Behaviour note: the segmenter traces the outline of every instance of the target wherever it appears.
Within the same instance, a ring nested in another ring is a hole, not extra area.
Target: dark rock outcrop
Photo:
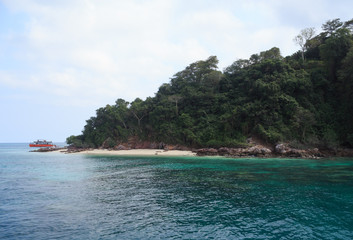
[[[211,148],[201,148],[203,149],[199,149],[195,151],[198,157],[199,156],[214,156],[219,155],[219,153],[217,149]]]
[[[197,156],[217,156],[235,157],[233,158],[242,157],[268,157],[301,158],[308,158],[313,159],[325,157],[344,157],[353,156],[353,149],[339,149],[335,151],[329,150],[319,150],[318,148],[298,149],[292,148],[287,145],[289,144],[282,143],[275,145],[272,150],[267,146],[260,145],[256,145],[245,148],[232,148],[222,147],[218,149],[212,148],[204,148],[195,150]]]
[[[232,148],[222,147],[218,149],[211,148],[207,148],[199,149],[195,151],[198,156],[214,156],[216,155],[230,157],[242,157],[251,156],[264,157],[268,157],[272,154],[272,150],[268,148],[261,145],[256,145],[246,148]]]
[[[275,152],[279,155],[283,157],[287,157],[304,158],[317,158],[324,157],[327,155],[323,153],[317,148],[307,149],[298,149],[292,148],[285,144],[281,143],[282,144],[277,144],[275,147]]]
[[[30,152],[47,152],[60,151],[68,149],[65,147],[56,147],[58,148],[52,147],[54,148],[39,148],[35,150],[31,150]]]

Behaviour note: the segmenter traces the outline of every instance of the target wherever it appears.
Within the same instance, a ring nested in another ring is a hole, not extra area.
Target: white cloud
[[[114,103],[117,98],[123,98],[130,101],[138,97],[143,98],[153,95],[161,84],[169,81],[170,77],[194,61],[205,59],[212,55],[218,56],[220,69],[230,65],[234,61],[271,48],[275,46],[280,48],[283,55],[291,54],[299,48],[292,41],[293,37],[306,27],[317,27],[318,32],[322,23],[333,18],[350,19],[353,2],[346,0],[334,1],[325,0],[307,1],[252,0],[246,1],[232,0],[52,0],[0,0],[2,5],[9,9],[2,19],[0,31],[0,94],[2,111],[7,112],[7,118],[0,119],[0,132],[9,134],[1,134],[0,141],[13,141],[31,138],[38,133],[45,135],[52,130],[52,121],[56,119],[55,138],[63,140],[71,134],[79,134],[85,121],[99,107]],[[24,118],[20,132],[17,124],[12,124]],[[34,128],[32,123],[41,122],[40,126]],[[45,129],[43,121],[49,124]]]
[[[188,1],[176,1],[154,0],[145,1],[81,0],[74,1],[6,0],[2,1],[15,12],[20,12],[28,16],[25,31],[18,36],[13,36],[4,40],[8,47],[12,49],[12,64],[18,63],[17,71],[12,71],[2,68],[2,85],[13,86],[50,94],[54,96],[69,98],[88,98],[92,96],[104,104],[115,98],[121,97],[130,100],[136,97],[144,97],[153,95],[161,84],[168,81],[175,73],[194,61],[206,58],[211,55],[218,55],[221,69],[229,65],[238,58],[248,58],[251,54],[266,50],[275,46],[280,47],[284,55],[293,53],[297,49],[292,40],[302,27],[290,25],[300,18],[312,21],[316,19],[308,7],[303,8],[303,3],[295,1],[269,1],[265,3],[261,1],[222,1],[218,4],[211,2],[194,2],[189,6]],[[320,5],[323,12],[327,9],[324,0],[314,2]],[[20,43],[13,45],[13,39],[19,39]],[[286,15],[293,17],[286,20]]]
[[[89,69],[96,72],[104,73],[104,75],[113,73],[117,72],[118,68],[117,64],[114,61],[113,56],[108,52],[100,50],[82,49],[73,49],[70,56],[67,57],[72,61],[72,64],[78,67],[86,69]]]

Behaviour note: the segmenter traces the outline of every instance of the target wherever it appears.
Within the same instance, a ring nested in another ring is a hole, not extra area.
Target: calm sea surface
[[[165,157],[103,157],[56,153],[31,153],[27,144],[0,144],[0,239],[193,239],[353,239],[353,159],[333,159],[311,160],[289,159],[244,159]]]

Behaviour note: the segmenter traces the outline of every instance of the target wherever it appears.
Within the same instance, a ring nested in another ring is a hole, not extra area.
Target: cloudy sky
[[[283,56],[289,55],[299,50],[292,40],[303,28],[315,27],[317,32],[321,32],[321,25],[328,20],[340,17],[343,22],[352,19],[353,1],[309,0],[246,0],[84,0],[0,0],[0,142],[27,142],[41,138],[64,142],[67,136],[80,134],[87,119],[94,115],[97,108],[114,103],[118,97],[130,101],[138,97],[144,99],[155,94],[161,84],[168,82],[173,75],[195,61],[205,59],[212,55],[216,55],[220,61],[219,65],[220,71],[239,58],[249,58],[251,54],[266,50],[275,46],[280,48]]]

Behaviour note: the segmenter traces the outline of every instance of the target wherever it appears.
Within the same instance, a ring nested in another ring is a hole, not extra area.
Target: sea
[[[55,152],[42,153],[32,152],[26,143],[7,144],[0,145],[0,239],[146,239],[353,239],[353,158],[320,159],[316,160],[302,159],[273,159],[245,158],[237,159],[214,157],[145,157],[93,156]]]

